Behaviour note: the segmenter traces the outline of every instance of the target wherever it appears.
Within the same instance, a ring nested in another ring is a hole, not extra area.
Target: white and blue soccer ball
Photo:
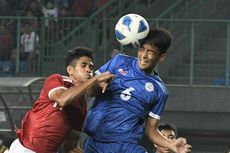
[[[145,18],[137,14],[128,14],[121,17],[116,24],[115,29],[115,36],[117,40],[122,44],[120,45],[127,46],[125,45],[130,46],[139,47],[140,45],[140,41],[142,40],[148,35],[149,31],[149,25]]]

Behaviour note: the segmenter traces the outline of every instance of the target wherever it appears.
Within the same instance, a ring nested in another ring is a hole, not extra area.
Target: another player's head
[[[141,45],[138,50],[138,56],[137,54],[138,60],[138,64],[141,70],[146,73],[148,74],[152,73],[152,71],[158,62],[163,62],[166,56],[166,53],[171,44],[172,39],[172,35],[171,34],[168,30],[161,28],[152,28],[154,29],[150,29],[149,33],[146,38],[142,41]]]
[[[93,62],[94,58],[94,55],[93,50],[90,49],[86,47],[77,47],[72,50],[68,51],[68,52],[65,63],[67,71],[69,76],[73,81],[75,83],[81,83],[86,81],[93,76],[92,75],[92,74],[94,66]]]
[[[159,124],[158,127],[159,132],[165,137],[173,141],[175,141],[177,136],[177,131],[176,127],[170,124],[164,123],[163,124]],[[170,153],[170,150],[168,148],[164,148],[156,145],[154,145],[156,148],[156,153]]]

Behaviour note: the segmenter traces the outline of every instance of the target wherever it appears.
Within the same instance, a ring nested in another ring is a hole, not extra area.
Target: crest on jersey
[[[147,82],[145,85],[145,89],[150,92],[154,91],[154,87],[152,83],[151,82]]]
[[[122,69],[117,70],[123,75],[126,75],[127,73],[128,72]]]

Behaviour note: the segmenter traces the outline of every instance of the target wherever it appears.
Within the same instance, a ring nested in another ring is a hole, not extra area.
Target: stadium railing
[[[10,134],[14,135],[15,133],[15,126],[21,126],[21,120],[22,116],[24,116],[26,111],[32,107],[37,97],[45,77],[3,77],[1,78],[0,79],[0,102],[1,100],[0,107],[0,132],[10,133]]]
[[[149,25],[163,27],[170,30],[173,34],[174,38],[172,46],[168,55],[169,57],[163,65],[159,65],[158,69],[166,82],[170,84],[185,84],[228,85],[229,79],[229,20],[196,19],[152,19],[148,18]],[[37,67],[36,72],[31,76],[45,76],[56,72],[65,73],[64,65],[63,61],[67,50],[70,46],[81,45],[85,45],[92,48],[96,51],[96,65],[98,66],[110,59],[110,52],[114,49],[116,42],[114,35],[114,26],[118,18],[111,18],[103,18],[99,24],[92,24],[98,22],[98,18],[92,18],[90,23],[86,24],[78,36],[77,32],[71,34],[75,37],[67,37],[63,34],[56,34],[63,28],[60,23],[58,29],[47,27],[43,24],[40,28],[36,30],[40,40],[40,45],[36,63]],[[0,73],[1,77],[18,76],[30,76],[24,72],[23,61],[20,61],[20,38],[22,31],[22,22],[29,19],[27,18],[14,17],[16,18],[3,18],[5,19],[13,21],[14,29],[12,33],[13,40],[12,54],[17,56],[13,61],[5,60],[1,60],[1,66]],[[66,22],[74,27],[86,20],[85,18],[60,18],[58,22]],[[128,54],[136,55],[135,51],[118,46],[120,50]],[[73,32],[71,27],[67,34]],[[46,18],[42,18],[40,22],[44,22]],[[33,17],[29,20],[36,21]]]
[[[135,56],[136,52],[119,45],[114,36],[114,27],[116,22],[121,15],[126,13],[131,9],[126,9],[127,5],[131,8],[142,2],[135,1],[130,4],[129,0],[121,1],[112,0],[91,16],[86,18],[77,17],[55,18],[41,18],[38,25],[36,18],[20,17],[0,17],[1,20],[7,20],[14,24],[11,32],[13,39],[12,56],[17,58],[9,59],[13,61],[5,60],[0,60],[1,64],[0,73],[0,77],[21,76],[46,76],[52,73],[65,73],[64,62],[63,62],[66,51],[74,46],[85,45],[94,49],[96,54],[96,68],[111,58],[109,57],[113,49],[118,49],[122,52]],[[229,20],[197,19],[172,19],[178,17],[183,18],[183,8],[187,8],[190,12],[186,14],[197,14],[198,17],[201,12],[194,10],[200,10],[205,3],[200,1],[196,7],[189,8],[190,5],[194,5],[194,2],[177,0],[175,3],[156,18],[147,18],[151,26],[158,26],[167,28],[173,33],[174,37],[173,43],[168,56],[173,56],[168,58],[164,64],[158,66],[158,70],[167,84],[187,84],[191,85],[196,84],[213,85],[228,85],[229,79],[229,61],[228,57],[229,51],[229,28],[228,30]],[[22,23],[29,20],[35,23],[34,29],[39,36],[40,42],[38,53],[35,63],[37,69],[31,74],[27,74],[25,66],[25,62],[20,60],[20,37],[22,33]],[[45,24],[48,19],[49,27]],[[180,6],[181,9],[175,9]],[[149,5],[152,3],[148,1]],[[214,1],[211,2],[215,5]]]

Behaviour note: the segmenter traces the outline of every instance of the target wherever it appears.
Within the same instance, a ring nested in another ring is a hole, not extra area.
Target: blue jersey
[[[115,78],[110,83],[108,88],[106,92],[96,97],[94,103],[89,112],[85,122],[84,131],[94,139],[94,140],[104,142],[124,142],[137,143],[142,136],[144,127],[144,122],[148,115],[154,118],[159,119],[163,110],[168,96],[168,92],[164,84],[158,75],[147,75],[142,72],[139,67],[136,58],[120,54],[116,56],[96,71],[96,74],[99,74],[103,72],[108,71],[114,74]]]

